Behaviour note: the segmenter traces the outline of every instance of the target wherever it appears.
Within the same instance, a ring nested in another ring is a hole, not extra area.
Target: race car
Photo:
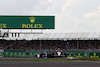
[[[58,50],[57,48],[53,54],[54,57],[65,57],[66,55],[63,51],[63,49],[62,51],[59,47]]]
[[[57,58],[66,57],[66,53],[62,52],[64,51],[59,48],[57,49],[53,52],[52,53],[48,53],[47,51],[40,53],[38,53],[34,56],[37,56],[39,58],[55,58],[59,57]]]

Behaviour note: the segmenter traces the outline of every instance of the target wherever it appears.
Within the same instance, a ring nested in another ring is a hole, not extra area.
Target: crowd
[[[85,41],[81,40],[83,41],[71,40],[66,40],[68,41],[60,40],[29,40],[31,41],[27,40],[5,40],[1,39],[0,42],[0,47],[2,47],[4,49],[9,49],[14,50],[15,49],[20,50],[18,49],[25,50],[31,50],[46,49],[54,49],[59,48],[67,50],[71,50],[69,49],[73,50],[80,49],[91,50],[89,49],[93,50],[96,49],[94,50],[100,49],[100,42],[98,41],[88,41],[90,40]]]

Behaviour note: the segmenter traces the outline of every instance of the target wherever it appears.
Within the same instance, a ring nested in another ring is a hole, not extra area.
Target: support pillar
[[[77,49],[79,49],[79,39],[77,42]]]

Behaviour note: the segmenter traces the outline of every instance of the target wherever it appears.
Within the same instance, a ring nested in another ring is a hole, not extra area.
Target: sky
[[[46,16],[50,15],[51,16],[55,16],[55,29],[51,30],[43,30],[43,32],[100,32],[100,0],[0,0],[0,15],[34,15],[32,16],[36,15],[43,16],[47,15]]]

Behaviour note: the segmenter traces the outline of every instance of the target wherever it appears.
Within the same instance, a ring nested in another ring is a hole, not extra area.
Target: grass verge
[[[85,60],[96,61],[100,61],[100,58],[78,58],[78,60]]]
[[[25,58],[19,59],[20,58],[16,59],[18,58],[14,59],[13,58],[9,59],[6,59],[8,58],[4,59],[0,58],[0,61],[35,61],[48,62],[79,62],[74,60],[61,59],[56,58],[50,59],[25,59],[27,58],[23,59]],[[96,61],[100,61],[100,58],[78,58],[75,60],[83,60]]]
[[[0,61],[36,61],[49,62],[73,62],[75,61],[63,59],[0,59]]]

